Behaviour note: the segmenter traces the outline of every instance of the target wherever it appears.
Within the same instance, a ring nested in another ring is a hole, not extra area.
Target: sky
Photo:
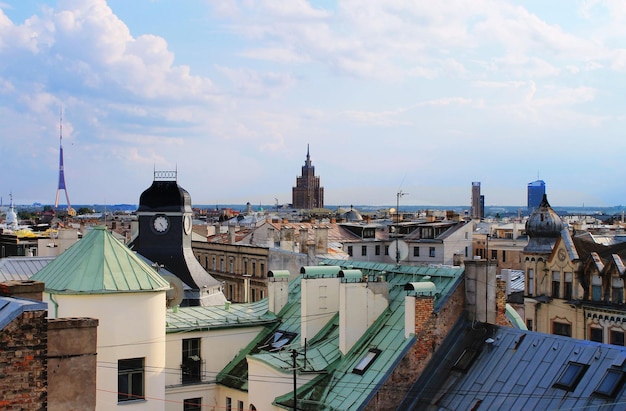
[[[306,158],[307,145],[328,205],[462,205],[471,203],[471,183],[479,180],[486,205],[526,205],[528,182],[544,179],[552,206],[612,206],[626,204],[626,2],[619,0],[531,0],[527,1],[483,0],[418,1],[306,0],[0,0],[0,195],[7,204],[10,193],[17,204],[53,204],[57,193],[61,129],[67,191],[72,204],[138,204],[141,193],[151,185],[155,171],[177,171],[178,184],[190,193],[193,204],[290,204],[291,192]]]

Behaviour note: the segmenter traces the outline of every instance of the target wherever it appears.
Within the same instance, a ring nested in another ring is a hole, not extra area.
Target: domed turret
[[[156,177],[151,186],[142,193],[140,197],[139,206],[137,211],[142,212],[146,211],[151,212],[191,212],[191,198],[188,192],[177,184],[176,180],[157,180]]]
[[[526,223],[526,232],[529,237],[529,243],[524,249],[525,252],[538,253],[551,253],[553,246],[564,227],[564,223],[555,211],[551,207],[547,200],[547,196],[544,194],[542,201],[529,218]]]

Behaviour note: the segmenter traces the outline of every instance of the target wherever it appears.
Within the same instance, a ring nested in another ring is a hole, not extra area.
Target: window
[[[527,319],[526,321],[526,325],[528,330],[533,331],[533,320],[531,319]]]
[[[238,401],[238,411],[244,411],[244,405],[243,401]]]
[[[624,331],[612,330],[610,332],[610,344],[615,345],[622,346],[626,345],[624,343]]]
[[[529,269],[528,272],[528,295],[531,296],[534,294],[534,271],[533,269]]]
[[[249,274],[248,271],[248,262],[249,261],[245,260],[243,262],[243,273],[244,275]],[[232,265],[232,260],[231,263]],[[232,273],[232,270],[231,271]]]
[[[134,358],[132,359],[126,359],[118,360],[118,402],[137,400],[144,399],[144,358]]]
[[[202,411],[202,398],[192,398],[188,399],[185,399],[183,403],[183,411]]]
[[[201,353],[200,349],[201,343],[201,338],[182,339],[182,362],[181,366],[182,374],[182,384],[200,382],[201,380]]]
[[[492,250],[491,253],[491,259],[493,260],[497,260],[497,250]]]
[[[564,293],[564,298],[567,300],[571,300],[573,297],[573,274],[570,272],[565,272]]]
[[[566,336],[571,337],[571,326],[570,324],[557,322],[556,321],[552,323],[552,334]]]
[[[595,301],[601,301],[602,299],[602,278],[598,275],[592,275],[592,300]]]
[[[506,262],[506,250],[502,250],[502,262]]]
[[[252,288],[251,291],[251,302],[255,302],[256,300],[256,289]]]
[[[429,247],[429,257],[435,257],[435,247]]]
[[[465,258],[468,258],[469,254],[469,247],[466,246],[464,250],[464,254]]]
[[[380,255],[381,251],[380,245],[375,245],[375,255],[378,255],[376,256]]]
[[[229,293],[229,299],[232,300],[234,299],[234,286],[231,284],[230,283],[228,287]]]
[[[348,254],[351,258],[353,255],[353,246],[348,246],[347,249]]]
[[[259,347],[268,351],[277,351],[289,344],[292,340],[296,338],[297,334],[290,332],[278,330]]]
[[[222,257],[220,260],[220,271],[222,271],[223,273],[224,269],[224,260]]]
[[[253,261],[252,264],[252,276],[256,276],[257,275],[256,268],[256,262]]]
[[[415,257],[419,257],[420,253],[419,252],[419,246],[418,248],[417,246],[413,248],[413,256]]]
[[[265,269],[265,265],[264,263],[260,263],[260,276],[263,277],[266,275]]]
[[[622,278],[618,277],[612,277],[612,297],[611,301],[615,304],[624,304],[624,282]]]
[[[589,330],[589,337],[590,341],[593,341],[603,343],[603,328],[591,327]]]
[[[361,359],[356,365],[352,372],[360,375],[364,374],[374,361],[381,352],[381,350],[377,349],[370,349]]]
[[[226,397],[226,405],[225,410],[228,411],[232,411],[232,398],[230,397]]]
[[[234,273],[234,262],[232,258],[230,258],[229,261],[229,273]],[[246,262],[244,262],[244,271],[247,267],[246,266]],[[245,274],[245,271],[244,272]]]
[[[552,271],[552,294],[551,294],[553,298],[560,298],[560,272],[558,271]]]
[[[216,270],[216,259],[214,256],[212,259],[212,269],[215,270]]]
[[[460,356],[454,364],[453,368],[460,371],[466,372],[472,364],[478,355],[478,351],[472,348],[466,348],[461,354]]]
[[[362,246],[361,249],[361,254],[362,256],[366,256],[367,254],[367,246]]]
[[[569,362],[553,386],[556,388],[560,388],[569,391],[574,391],[588,367],[588,365],[580,363],[573,362]]]
[[[386,245],[385,244],[384,255],[388,256],[389,254],[389,247],[390,246]]]
[[[620,390],[624,382],[624,372],[619,369],[608,369],[600,382],[594,391],[594,394],[604,397],[609,398],[615,398],[616,395]]]

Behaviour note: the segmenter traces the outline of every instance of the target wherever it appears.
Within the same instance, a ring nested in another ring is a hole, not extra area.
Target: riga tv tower
[[[59,199],[60,191],[64,190],[67,202],[67,208],[68,214],[72,215],[74,210],[71,207],[69,196],[66,186],[64,175],[63,147],[62,144],[62,110],[61,108],[60,117],[60,154],[59,171],[59,175],[58,186],[56,195],[55,206],[53,207],[57,208],[59,203]]]

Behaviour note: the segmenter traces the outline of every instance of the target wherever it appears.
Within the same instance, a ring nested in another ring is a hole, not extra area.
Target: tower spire
[[[58,185],[55,202],[55,208],[57,208],[59,203],[59,197],[62,189],[65,193],[67,204],[67,211],[71,214],[73,210],[71,207],[69,196],[66,186],[64,174],[63,148],[62,143],[62,106],[60,112],[60,151],[59,170],[59,174]]]

